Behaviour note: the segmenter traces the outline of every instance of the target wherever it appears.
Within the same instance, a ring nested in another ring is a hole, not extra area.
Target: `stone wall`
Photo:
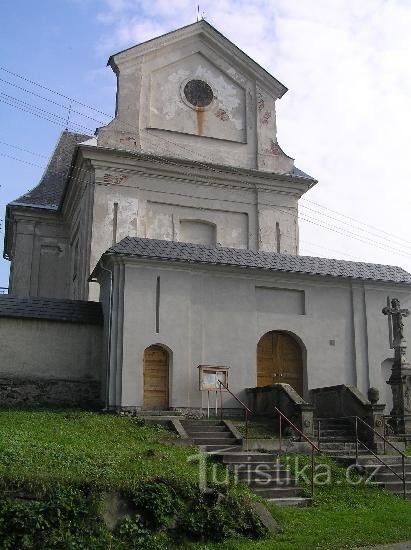
[[[15,407],[30,406],[44,406],[75,407],[96,409],[102,407],[100,392],[100,381],[84,379],[80,380],[29,378],[6,378],[0,377],[0,406]]]
[[[0,322],[0,407],[18,406],[55,405],[61,406],[98,407],[101,401],[100,392],[103,327],[99,325],[25,318],[1,317]]]

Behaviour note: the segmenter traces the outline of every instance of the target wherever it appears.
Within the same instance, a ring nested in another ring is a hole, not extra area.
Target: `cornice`
[[[193,161],[184,159],[160,156],[103,147],[80,145],[81,159],[88,159],[94,168],[128,175],[133,174],[145,175],[153,177],[185,181],[199,185],[203,184],[257,191],[270,191],[299,197],[316,184],[316,180],[288,174],[279,174],[254,170]],[[105,183],[97,178],[95,183]]]
[[[324,283],[334,287],[349,288],[360,284],[365,290],[387,290],[395,288],[404,292],[411,292],[411,284],[385,281],[378,281],[364,280],[346,277],[334,277],[326,275],[271,270],[238,266],[208,264],[161,259],[145,258],[124,254],[114,254],[106,252],[101,258],[108,269],[112,266],[117,265],[158,269],[161,265],[161,269],[202,272],[206,273],[217,272],[223,276],[240,278],[252,281],[255,286],[267,284],[271,278],[273,286],[280,284],[285,285],[289,288],[296,288],[295,285],[300,285],[299,290],[306,290],[305,285],[313,287],[323,287]],[[100,261],[89,278],[98,276]]]

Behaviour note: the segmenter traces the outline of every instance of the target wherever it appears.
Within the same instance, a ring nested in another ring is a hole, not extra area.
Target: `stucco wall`
[[[64,298],[69,297],[70,288],[68,272],[70,249],[67,237],[67,227],[58,213],[48,214],[21,211],[15,215],[13,242],[13,260],[10,272],[10,293],[20,296],[27,296],[57,298]]]
[[[198,407],[201,403],[201,396],[198,390],[198,364],[230,365],[230,387],[242,398],[244,388],[256,386],[256,346],[262,335],[271,330],[289,331],[300,343],[303,350],[305,398],[308,389],[338,384],[353,384],[365,393],[370,385],[379,387],[382,395],[386,395],[381,363],[393,354],[389,348],[386,318],[380,313],[388,294],[402,298],[405,307],[411,303],[409,291],[384,284],[361,283],[307,276],[255,273],[244,270],[234,272],[227,268],[172,267],[159,264],[148,265],[126,264],[125,268],[117,266],[121,279],[118,299],[122,309],[116,320],[116,329],[113,345],[121,348],[121,354],[111,359],[121,383],[117,388],[116,399],[121,401],[121,406],[141,406],[143,402],[143,355],[145,347],[158,342],[170,351],[171,366],[170,403],[172,407]],[[287,310],[287,292],[290,288],[304,294],[304,308],[300,307],[298,301]],[[259,292],[260,287],[277,289],[272,301],[266,300],[261,304]],[[159,333],[156,333],[156,277],[160,277]],[[359,294],[353,293],[353,286],[361,289]],[[280,298],[284,288],[284,301]]]
[[[99,326],[42,320],[6,318],[2,317],[0,321],[1,342],[0,347],[0,406],[24,404],[48,404],[90,406],[96,406],[100,401],[100,387],[102,362],[102,340],[103,328]]]

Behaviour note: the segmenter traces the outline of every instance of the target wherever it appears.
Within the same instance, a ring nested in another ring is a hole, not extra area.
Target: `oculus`
[[[209,106],[213,100],[214,96],[212,89],[205,81],[195,79],[189,81],[185,84],[183,92],[186,99],[190,104],[197,108],[203,108]]]

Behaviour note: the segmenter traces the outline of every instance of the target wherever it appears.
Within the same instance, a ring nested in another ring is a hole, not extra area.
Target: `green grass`
[[[248,437],[258,439],[274,439],[278,438],[278,434],[275,430],[276,425],[274,420],[262,418],[251,418],[248,423]],[[241,434],[245,438],[246,430],[245,421],[237,418],[230,418],[231,421]]]
[[[252,542],[252,550],[283,550],[340,549],[402,541],[411,539],[411,502],[377,488],[362,485],[355,487],[349,485],[345,478],[345,469],[338,466],[329,459],[322,457],[321,462],[331,465],[333,484],[316,488],[313,507],[303,508],[284,508],[272,505],[270,510],[282,528],[282,533],[273,535],[268,539]],[[204,549],[245,550],[250,549],[250,542],[245,540],[232,540],[219,545],[197,545],[196,550]],[[300,456],[299,460],[304,464],[310,461],[309,457]]]
[[[186,461],[197,450],[190,448],[181,448],[173,444],[174,435],[163,428],[139,425],[131,418],[114,415],[72,411],[0,411],[0,479],[8,479],[39,482],[66,481],[77,483],[85,483],[101,487],[129,487],[142,480],[158,476],[165,477],[175,477],[193,484],[198,481],[197,466]]]
[[[0,411],[0,482],[3,486],[40,487],[54,488],[62,484],[67,487],[80,487],[83,492],[78,496],[74,508],[70,505],[71,494],[64,491],[57,496],[66,519],[78,505],[79,522],[91,526],[99,521],[98,513],[86,511],[88,505],[86,486],[97,494],[114,489],[133,491],[141,498],[148,490],[141,491],[141,486],[148,488],[152,480],[163,479],[193,488],[198,484],[198,466],[187,461],[196,449],[177,447],[175,435],[160,427],[146,426],[129,417],[76,411],[29,411]],[[283,508],[271,506],[272,512],[283,532],[261,540],[235,538],[214,544],[208,543],[178,542],[180,548],[239,550],[264,550],[279,549],[296,550],[353,548],[357,546],[392,542],[411,539],[411,503],[373,487],[352,487],[345,480],[345,471],[323,457],[324,462],[331,465],[333,484],[317,488],[313,507],[307,508]],[[74,533],[70,543],[60,543],[65,524],[57,520],[53,523],[58,544],[22,545],[3,546],[0,540],[0,548],[109,548],[127,550],[134,547],[124,543],[125,538],[112,538],[103,526],[84,535]],[[160,550],[161,534],[152,540],[144,531],[148,524],[136,522],[128,526],[133,541],[137,535],[154,546],[143,546]],[[44,506],[36,501],[33,512],[24,512],[24,525],[29,520],[33,522],[33,531],[39,532],[37,506]],[[43,516],[49,520],[56,505],[49,502]],[[247,489],[230,489],[232,497],[249,494]],[[202,522],[200,515],[190,515],[190,522]],[[1,512],[15,518],[16,503],[10,512]],[[166,539],[165,548],[172,548],[172,540]],[[210,516],[212,526],[219,516]],[[308,457],[300,456],[299,461],[308,461]],[[179,507],[185,505],[180,496]]]
[[[23,549],[107,550],[167,550],[175,546],[180,547],[188,540],[223,540],[232,536],[261,536],[265,532],[250,506],[252,496],[247,487],[230,484],[226,487],[213,485],[205,496],[199,489],[199,470],[197,461],[190,461],[190,457],[198,457],[198,449],[179,447],[176,435],[159,426],[146,426],[140,421],[129,417],[80,411],[20,410],[1,410],[0,416],[0,550]],[[117,526],[110,531],[104,519],[114,495],[121,498],[129,511],[126,518],[117,518]],[[219,464],[217,479],[223,479],[224,470]],[[214,465],[207,461],[207,472],[214,470]]]

